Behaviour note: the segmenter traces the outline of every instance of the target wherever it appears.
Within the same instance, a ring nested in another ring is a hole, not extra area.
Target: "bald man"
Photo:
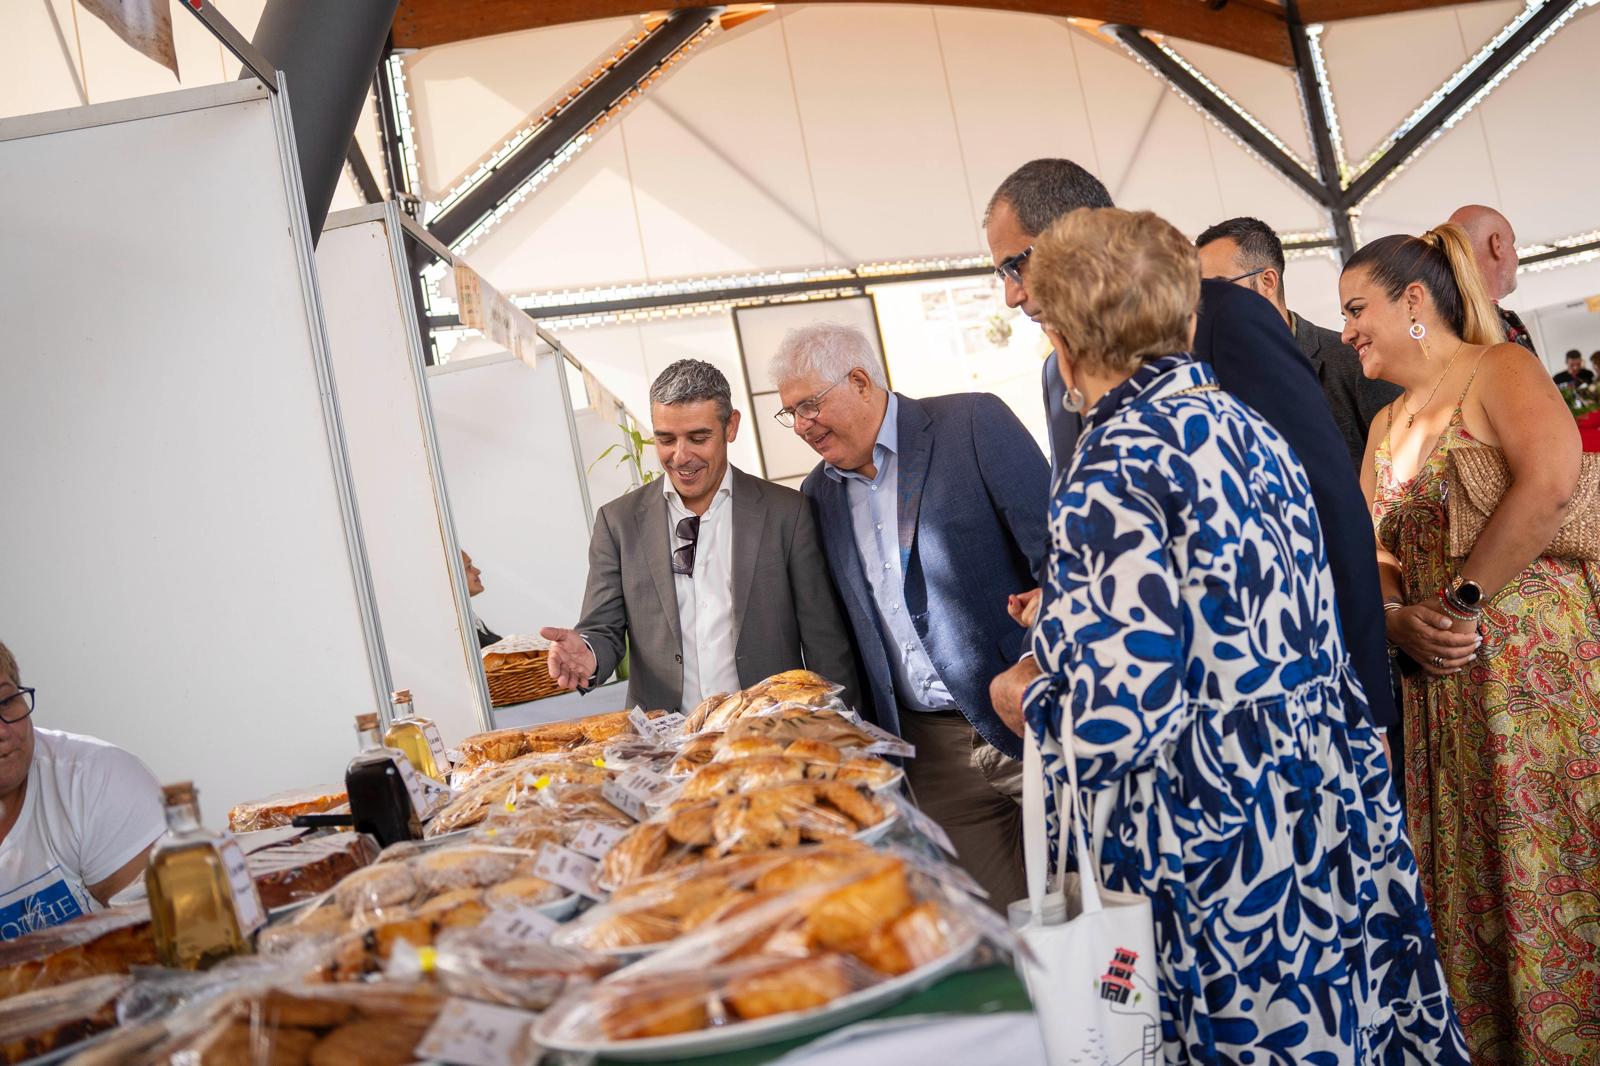
[[[1447,221],[1462,227],[1470,239],[1479,268],[1489,294],[1504,323],[1507,338],[1537,355],[1528,330],[1515,312],[1499,307],[1499,301],[1514,292],[1517,282],[1518,257],[1511,223],[1498,211],[1485,205],[1466,205],[1456,210]]]

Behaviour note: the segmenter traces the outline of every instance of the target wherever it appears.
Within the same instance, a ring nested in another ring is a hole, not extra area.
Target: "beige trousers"
[[[960,711],[927,712],[900,709],[902,737],[917,747],[916,757],[906,760],[907,779],[917,805],[947,832],[958,852],[961,865],[990,895],[989,904],[1003,915],[1009,903],[1027,894],[1023,862],[1021,795],[1022,763],[1008,757],[981,738]]]

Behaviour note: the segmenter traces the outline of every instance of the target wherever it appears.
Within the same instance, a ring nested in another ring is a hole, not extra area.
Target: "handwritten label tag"
[[[915,746],[868,721],[862,720],[856,723],[857,727],[875,739],[866,750],[869,754],[889,755],[903,757],[915,757]]]
[[[555,920],[537,910],[534,906],[518,905],[491,911],[488,917],[478,926],[478,930],[498,939],[520,944],[546,941],[560,925]]]
[[[241,934],[248,936],[266,923],[266,915],[250,872],[244,852],[231,836],[225,836],[218,846],[218,852],[228,876],[236,916]]]
[[[596,861],[571,849],[556,844],[545,844],[541,848],[536,859],[534,873],[540,878],[592,899],[598,899],[603,894],[594,882],[599,867]]]
[[[668,779],[646,768],[640,767],[631,770],[617,778],[607,782],[602,788],[602,797],[640,822],[648,816],[650,809],[663,803],[680,787],[678,783]]]
[[[452,767],[453,763],[436,725],[430,721],[422,724],[422,731],[431,751],[440,774],[448,773]]]
[[[626,833],[626,828],[612,824],[601,822],[585,822],[573,839],[570,846],[574,850],[595,859],[602,859]]]
[[[382,751],[388,754],[398,770],[419,820],[428,818],[433,813],[433,802],[430,798],[422,779],[402,751],[385,747]]]
[[[646,712],[641,707],[635,707],[629,712],[628,719],[635,733],[641,736],[649,736],[653,735],[650,725],[650,720]]]
[[[676,712],[671,712],[658,718],[648,720],[647,728],[655,737],[663,739],[680,734],[687,719],[683,714]]]
[[[479,1002],[452,998],[446,1004],[433,1025],[412,1053],[419,1058],[448,1062],[462,1066],[517,1066],[535,1059],[529,1032],[535,1016],[528,1012]]]

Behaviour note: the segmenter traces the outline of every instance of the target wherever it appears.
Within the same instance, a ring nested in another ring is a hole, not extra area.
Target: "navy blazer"
[[[1020,659],[1025,631],[1007,614],[1007,596],[1037,587],[1047,548],[1048,466],[1036,443],[1012,411],[993,394],[969,393],[918,399],[898,396],[898,487],[899,528],[907,609],[932,663],[967,719],[985,740],[1011,757],[1021,758],[1021,741],[994,712],[988,691],[991,680]],[[854,634],[870,705],[859,709],[884,729],[899,734],[899,710],[885,642],[855,541],[846,486],[830,477],[820,462],[805,480],[801,491],[812,501],[830,571]]]
[[[1316,373],[1275,308],[1264,297],[1240,286],[1214,279],[1202,282],[1194,357],[1212,365],[1220,386],[1263,416],[1287,441],[1306,469],[1321,522],[1346,648],[1376,725],[1384,729],[1400,722],[1393,696],[1372,517]],[[1058,469],[1069,462],[1083,420],[1060,406],[1064,387],[1054,356],[1042,370],[1054,465]]]

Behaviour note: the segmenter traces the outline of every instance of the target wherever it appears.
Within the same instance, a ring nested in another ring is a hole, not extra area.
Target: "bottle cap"
[[[378,728],[378,715],[375,713],[367,713],[356,716],[356,728],[360,731],[366,731]]]
[[[410,690],[397,690],[390,693],[392,703],[410,703],[412,699]]]
[[[196,790],[192,781],[183,781],[164,785],[162,789],[163,802],[166,807],[195,801],[196,795]]]

